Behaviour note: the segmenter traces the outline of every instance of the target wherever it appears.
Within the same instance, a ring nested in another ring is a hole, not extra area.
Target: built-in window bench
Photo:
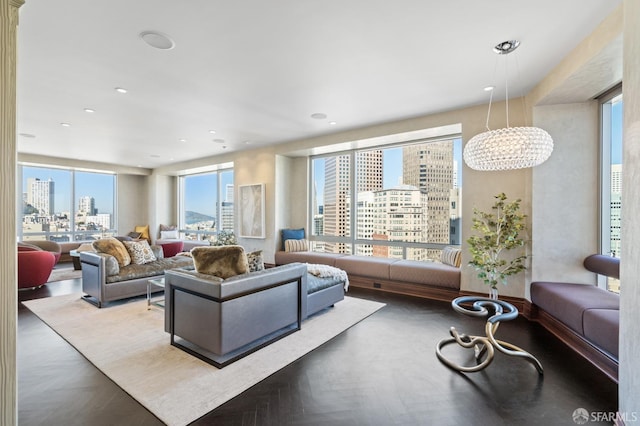
[[[352,255],[303,251],[294,252],[278,251],[275,255],[276,266],[296,262],[334,266],[347,272],[349,279],[350,286],[410,295],[445,301],[450,301],[459,296],[460,284],[460,268],[437,262],[427,262]]]
[[[619,295],[593,285],[555,282],[532,282],[531,287],[531,305],[530,319],[537,321],[557,337],[593,364],[616,382],[618,381],[618,372],[619,314]],[[584,260],[585,268],[595,273],[619,279],[619,259],[602,255],[591,255]]]

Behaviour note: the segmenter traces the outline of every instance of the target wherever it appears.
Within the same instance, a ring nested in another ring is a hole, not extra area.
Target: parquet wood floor
[[[385,308],[195,422],[194,425],[493,425],[575,425],[571,414],[579,407],[588,411],[615,412],[617,407],[617,386],[538,325],[522,318],[501,324],[498,337],[522,347],[536,356],[545,368],[545,376],[540,378],[532,365],[523,360],[497,354],[492,365],[482,372],[464,375],[451,371],[438,361],[434,353],[436,343],[447,336],[450,325],[468,334],[482,334],[484,321],[456,314],[447,303],[357,289],[351,289],[349,295],[388,303]],[[19,425],[156,425],[162,423],[117,386],[22,305],[18,315]],[[20,292],[19,299],[23,300],[80,291],[80,283],[72,280],[50,284],[39,290]],[[447,347],[448,354],[461,360],[467,358],[454,347]]]

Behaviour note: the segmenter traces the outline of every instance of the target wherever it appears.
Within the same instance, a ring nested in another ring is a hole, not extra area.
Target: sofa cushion
[[[400,261],[397,259],[350,255],[337,258],[334,266],[347,272],[347,274],[351,274],[365,277],[369,277],[389,280],[390,276],[389,272],[391,264]]]
[[[135,226],[134,231],[141,234],[139,238],[144,239],[148,241],[150,241],[149,229],[149,225],[146,225],[142,226]]]
[[[446,247],[442,250],[441,257],[441,262],[444,264],[456,267],[460,267],[462,254],[460,248],[452,247]]]
[[[263,257],[262,250],[258,250],[248,253],[247,252],[247,257],[249,272],[254,272],[264,270],[264,262]]]
[[[119,266],[122,267],[129,265],[131,262],[131,258],[128,251],[122,242],[112,237],[108,237],[93,242],[93,246],[96,251],[111,255],[116,258]]]
[[[281,265],[298,262],[303,263],[309,263],[324,264],[332,266],[335,266],[335,260],[339,257],[346,256],[343,254],[333,253],[311,252],[310,251],[304,252],[291,252],[279,251],[275,253],[275,261],[277,265]]]
[[[619,295],[597,287],[593,285],[569,283],[549,282],[532,282],[531,287],[531,302],[539,307],[578,333],[584,336],[583,318],[584,312],[588,309],[619,309]]]
[[[390,265],[390,279],[394,281],[398,281],[458,289],[460,289],[460,279],[461,273],[460,268],[435,262],[426,262],[411,260],[400,260]]]
[[[152,262],[157,259],[151,248],[146,240],[139,241],[125,241],[123,242],[129,253],[131,258],[131,263],[135,264],[140,265]]]
[[[305,231],[303,227],[299,229],[281,229],[281,239],[282,243],[281,246],[281,250],[285,250],[285,241],[290,239],[295,240],[305,239]]]
[[[285,251],[287,252],[291,252],[308,251],[309,247],[308,240],[304,239],[295,240],[293,239],[289,239],[285,241]]]
[[[247,273],[249,268],[246,254],[242,246],[234,245],[229,246],[194,247],[191,251],[196,271],[200,273],[217,276],[224,279],[237,275]]]
[[[183,251],[184,245],[184,241],[175,241],[173,242],[157,243],[157,245],[161,246],[163,250],[164,257],[172,257],[179,253]]]
[[[121,268],[119,274],[106,277],[106,284],[144,278],[149,278],[162,276],[166,270],[178,268],[189,269],[193,269],[194,266],[191,258],[184,256],[176,256],[172,258],[162,259],[141,265],[131,264]]]
[[[611,354],[617,359],[618,357],[619,335],[619,331],[620,311],[613,309],[586,309],[583,317],[584,337]]]

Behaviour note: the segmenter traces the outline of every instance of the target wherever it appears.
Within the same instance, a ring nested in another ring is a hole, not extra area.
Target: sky
[[[217,217],[216,210],[217,194],[218,192],[216,183],[218,172],[188,176],[184,181],[184,210],[196,212],[214,217]],[[223,171],[219,173],[220,177],[222,190],[221,201],[230,201],[225,199],[226,193],[226,186],[233,183],[233,171]]]
[[[623,102],[614,102],[611,109],[612,121],[611,125],[612,131],[611,138],[612,142],[611,157],[612,164],[622,164],[622,133],[623,125],[622,127],[623,111]]]

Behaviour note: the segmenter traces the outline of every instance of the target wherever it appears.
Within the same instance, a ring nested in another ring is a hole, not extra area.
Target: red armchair
[[[43,286],[48,280],[52,270],[55,265],[56,261],[55,255],[50,252],[42,250],[30,250],[23,247],[18,249],[18,288],[29,288]]]

